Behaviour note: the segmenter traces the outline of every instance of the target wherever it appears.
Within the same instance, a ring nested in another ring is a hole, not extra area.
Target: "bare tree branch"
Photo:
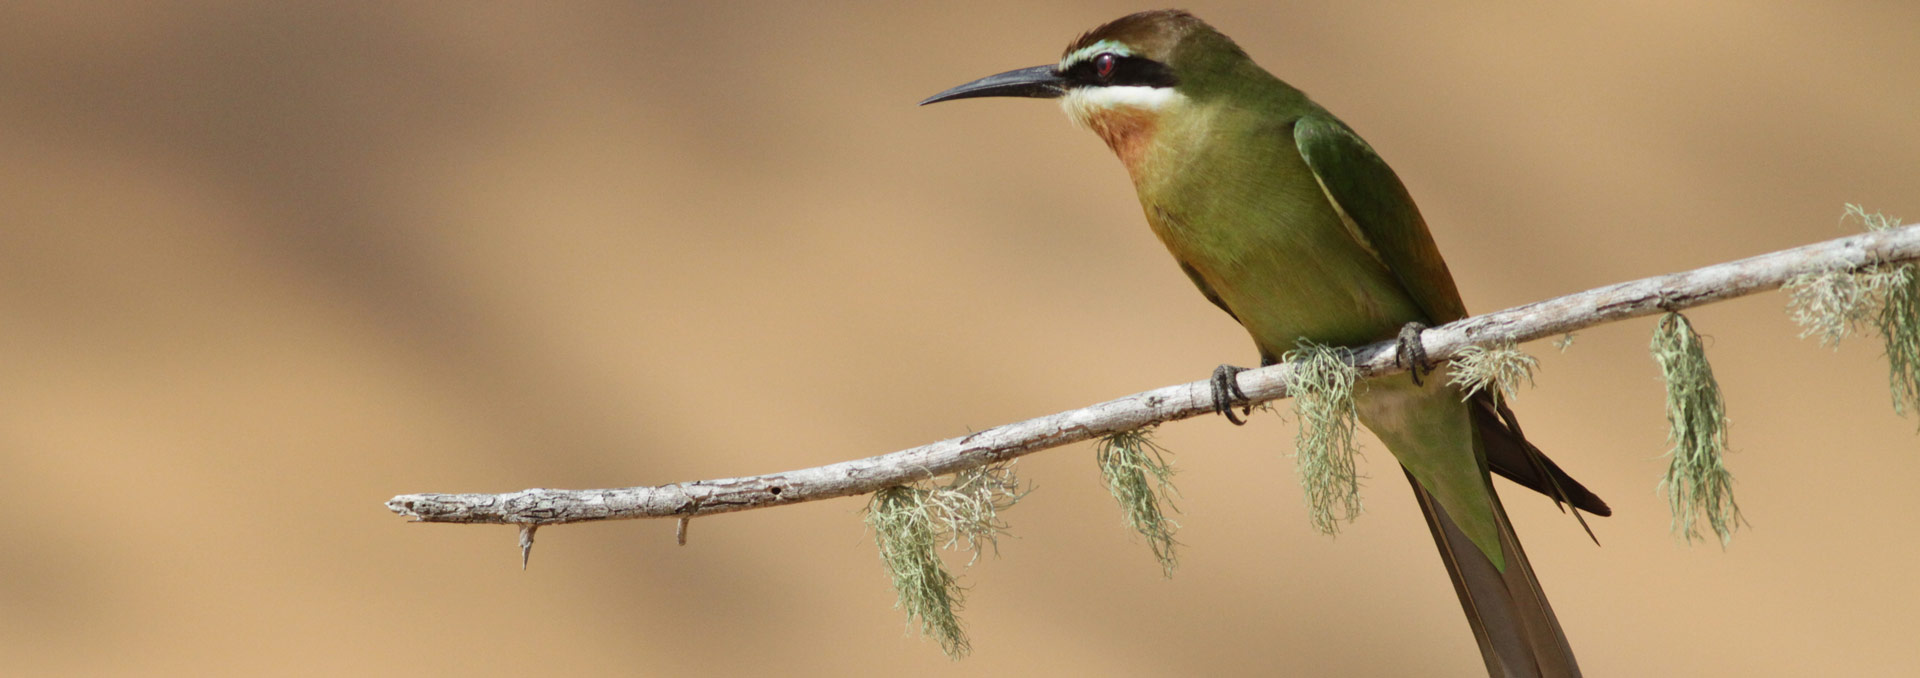
[[[616,489],[580,490],[531,489],[505,494],[409,494],[387,501],[388,509],[419,521],[537,526],[599,520],[647,518],[678,518],[762,508],[875,492],[883,488],[944,475],[1114,433],[1212,412],[1210,382],[1203,380],[1148,391],[1078,409],[992,428],[964,436],[874,457],[773,474]],[[1433,361],[1449,359],[1468,346],[1538,339],[1616,321],[1695,306],[1774,289],[1799,274],[1920,260],[1920,224],[1818,243],[1684,272],[1616,284],[1460,320],[1426,331],[1421,340]],[[1240,373],[1240,386],[1255,404],[1285,397],[1293,366],[1284,364]],[[1352,360],[1362,378],[1405,371],[1395,365],[1395,341],[1384,341],[1355,349]]]

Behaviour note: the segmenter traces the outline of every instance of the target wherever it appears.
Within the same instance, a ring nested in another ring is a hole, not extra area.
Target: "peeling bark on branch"
[[[631,488],[592,490],[531,489],[505,494],[406,494],[387,501],[388,509],[418,521],[538,526],[600,520],[647,518],[685,518],[870,493],[886,487],[926,479],[1139,427],[1211,413],[1210,383],[1204,380],[1148,391],[1070,411],[1006,425],[889,454],[782,473]],[[1524,342],[1669,310],[1678,310],[1777,288],[1795,275],[1920,259],[1920,225],[1847,237],[1684,272],[1611,285],[1478,316],[1432,328],[1421,339],[1433,361],[1449,359],[1466,347],[1508,341]],[[1240,373],[1240,386],[1255,404],[1285,397],[1293,366],[1284,364]],[[1363,378],[1403,372],[1394,365],[1395,341],[1384,341],[1354,349],[1353,362]]]

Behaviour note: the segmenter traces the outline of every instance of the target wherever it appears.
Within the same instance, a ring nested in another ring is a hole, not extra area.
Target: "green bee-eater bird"
[[[1443,379],[1420,379],[1419,327],[1465,318],[1465,306],[1418,210],[1396,175],[1358,135],[1298,90],[1267,73],[1231,40],[1189,13],[1168,10],[1137,13],[1100,26],[1071,43],[1058,63],[1001,73],[950,89],[921,103],[976,97],[1058,98],[1073,122],[1096,133],[1122,161],[1132,179],[1149,225],[1202,294],[1248,330],[1266,366],[1304,339],[1331,345],[1355,345],[1398,337],[1416,372],[1370,381],[1357,396],[1358,418],[1382,440],[1407,472],[1492,676],[1577,676],[1579,672],[1565,637],[1529,565],[1490,482],[1490,469],[1580,510],[1607,516],[1607,506],[1527,443],[1510,411],[1487,396],[1467,398]],[[1215,374],[1215,406],[1232,420],[1238,368],[1224,365]]]

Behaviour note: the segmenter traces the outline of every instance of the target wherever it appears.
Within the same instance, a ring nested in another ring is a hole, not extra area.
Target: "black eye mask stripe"
[[[1161,88],[1175,86],[1179,81],[1170,68],[1164,64],[1146,58],[1130,56],[1117,56],[1113,72],[1106,78],[1099,77],[1092,57],[1075,63],[1062,73],[1072,86],[1141,86]]]

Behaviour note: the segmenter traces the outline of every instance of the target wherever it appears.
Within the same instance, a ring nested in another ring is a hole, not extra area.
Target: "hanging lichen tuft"
[[[1675,533],[1691,541],[1703,537],[1698,526],[1704,522],[1724,546],[1744,520],[1733,495],[1732,476],[1724,464],[1727,441],[1725,408],[1719,388],[1706,357],[1701,339],[1684,315],[1671,311],[1661,318],[1651,343],[1651,351],[1667,385],[1666,410],[1673,447],[1669,469],[1662,483],[1668,495]]]
[[[1782,286],[1789,295],[1788,309],[1791,319],[1802,327],[1801,338],[1818,337],[1821,346],[1834,348],[1878,315],[1879,304],[1886,290],[1896,280],[1885,272],[1865,269],[1858,271],[1837,268],[1828,270],[1800,274],[1789,278]]]
[[[875,493],[868,503],[866,522],[874,532],[879,555],[889,573],[897,595],[897,607],[906,612],[909,626],[918,618],[921,632],[938,640],[947,656],[958,660],[971,650],[957,613],[964,604],[965,590],[939,559],[938,548],[966,548],[974,553],[970,566],[986,547],[997,547],[997,538],[1008,527],[997,513],[1025,497],[1010,464],[996,464],[957,473],[949,483],[932,487],[894,486]]]
[[[1868,325],[1879,327],[1887,339],[1886,330],[1893,328],[1899,337],[1898,326],[1914,324],[1911,312],[1913,265],[1869,264],[1858,268],[1838,263],[1828,269],[1793,276],[1782,285],[1789,295],[1788,308],[1790,317],[1803,328],[1801,337],[1818,336],[1823,346],[1836,347],[1844,339]],[[1859,221],[1867,231],[1887,230],[1897,224],[1899,220],[1877,213],[1869,214],[1860,205],[1847,204],[1842,221]],[[1895,343],[1889,341],[1890,357]]]
[[[1783,286],[1789,295],[1789,316],[1804,328],[1801,337],[1818,336],[1823,346],[1837,347],[1838,342],[1864,327],[1872,326],[1881,337],[1889,371],[1889,386],[1895,411],[1903,415],[1920,408],[1920,267],[1911,262],[1902,264],[1873,263],[1855,268],[1836,266],[1831,269],[1792,277]],[[1898,218],[1868,211],[1860,205],[1847,204],[1841,220],[1858,222],[1866,231],[1884,231],[1901,225]]]
[[[1889,285],[1876,320],[1876,325],[1882,336],[1889,367],[1891,393],[1896,412],[1903,415],[1920,408],[1920,271],[1913,263],[1895,268],[1899,279]]]
[[[866,521],[874,533],[880,556],[890,575],[897,595],[896,607],[905,611],[909,624],[918,617],[922,633],[937,638],[949,657],[962,657],[971,649],[957,614],[964,600],[964,590],[942,564],[937,553],[938,536],[924,498],[925,490],[908,486],[895,486],[876,492],[870,501]]]
[[[1170,497],[1178,494],[1171,481],[1174,470],[1166,458],[1167,451],[1151,440],[1150,428],[1112,434],[1101,439],[1095,446],[1096,460],[1109,491],[1120,506],[1126,525],[1145,538],[1166,577],[1171,578],[1177,563],[1174,534],[1180,525],[1167,516],[1171,512],[1179,512]]]
[[[1348,350],[1302,341],[1282,359],[1296,366],[1290,388],[1293,411],[1298,421],[1296,437],[1296,467],[1304,492],[1311,524],[1324,534],[1337,534],[1340,522],[1351,522],[1361,510],[1354,438],[1357,425],[1354,396],[1357,373],[1350,363]]]
[[[1002,462],[957,472],[948,483],[934,487],[928,492],[926,500],[932,508],[937,528],[946,538],[943,548],[958,550],[963,548],[971,552],[970,567],[988,547],[997,554],[997,538],[1008,531],[1009,526],[998,513],[1022,500],[1030,490],[1021,488],[1015,470],[1014,462]]]
[[[1481,391],[1489,392],[1497,401],[1511,402],[1522,382],[1532,385],[1533,371],[1538,365],[1538,360],[1518,347],[1514,341],[1508,340],[1487,347],[1472,345],[1461,350],[1453,359],[1453,365],[1450,371],[1450,384],[1461,387],[1464,396],[1469,398]]]
[[[1889,368],[1891,395],[1896,412],[1904,415],[1920,406],[1920,267],[1910,262],[1898,265],[1876,265],[1864,274],[1878,279],[1879,305],[1873,321],[1881,336]],[[1901,220],[1879,213],[1869,213],[1860,205],[1848,204],[1843,218],[1858,220],[1870,231],[1884,231],[1899,226]]]

